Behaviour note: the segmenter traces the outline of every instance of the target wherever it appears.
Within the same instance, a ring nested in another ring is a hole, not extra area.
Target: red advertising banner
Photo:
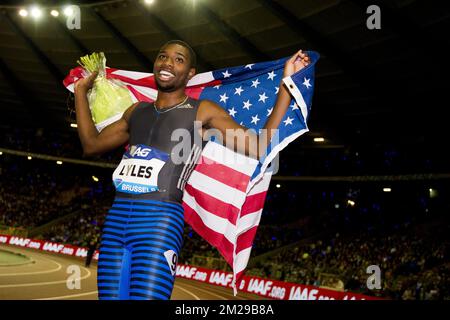
[[[238,286],[238,290],[243,292],[256,294],[268,298],[282,300],[378,300],[378,298],[354,293],[337,291],[311,286],[285,282],[275,280],[265,279],[253,276],[244,276]],[[231,288],[231,283],[233,278],[233,274],[229,272],[220,271],[185,265],[177,265],[176,277],[178,277],[200,281],[211,284]]]
[[[244,276],[238,286],[238,290],[243,292],[256,294],[268,298],[282,300],[377,300],[378,298],[354,293],[337,291],[311,286],[260,278],[253,276]],[[60,254],[68,255],[83,258],[87,256],[87,248],[78,247],[70,245],[66,245],[42,240],[36,240],[7,235],[0,235],[0,244],[5,244],[34,249]],[[231,284],[233,277],[233,273],[186,265],[177,265],[176,276],[182,278],[190,279],[224,287],[229,287],[232,291]],[[98,251],[97,249],[92,259],[98,260]]]
[[[55,243],[43,240],[35,240],[27,238],[17,237],[19,236],[1,235],[0,233],[0,244],[5,244],[34,249],[61,254],[63,254],[83,258],[87,256],[88,249],[80,247],[64,244]],[[98,260],[98,250],[96,250],[94,254],[93,259]]]

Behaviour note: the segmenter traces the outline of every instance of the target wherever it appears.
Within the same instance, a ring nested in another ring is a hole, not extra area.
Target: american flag
[[[185,187],[183,198],[183,205],[185,212],[185,221],[202,237],[217,249],[232,268],[234,276],[233,287],[236,295],[238,285],[248,263],[254,238],[260,221],[266,195],[272,174],[272,169],[269,165],[283,148],[308,130],[307,122],[311,106],[314,87],[314,70],[320,54],[313,52],[307,52],[311,62],[308,66],[290,77],[282,79],[284,64],[288,58],[221,69],[196,75],[187,85],[186,93],[191,97],[197,99],[207,99],[215,102],[228,112],[236,122],[257,132],[262,128],[273,110],[281,81],[285,84],[293,97],[288,110],[279,126],[277,135],[273,137],[264,156],[258,161],[236,153],[214,141],[208,141]],[[158,95],[153,74],[107,68],[107,77],[119,80],[129,89],[134,101],[154,101]],[[73,93],[73,83],[83,76],[83,70],[78,67],[70,71],[63,84]],[[96,127],[100,130],[105,126],[119,119],[121,113]]]

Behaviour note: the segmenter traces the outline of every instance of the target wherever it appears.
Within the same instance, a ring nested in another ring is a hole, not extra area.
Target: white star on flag
[[[229,96],[228,98],[225,92],[223,95],[220,95],[220,102],[222,102],[226,103],[227,99],[229,99]]]
[[[312,85],[310,83],[310,79],[308,79],[304,78],[303,86],[304,84],[307,88],[308,90]]]
[[[279,90],[279,87],[275,87],[276,91],[275,94],[278,94]]]
[[[252,120],[251,123],[255,123],[253,124],[257,125],[257,123],[260,119],[259,120],[258,115],[254,116],[252,116]]]
[[[227,69],[224,73],[223,71],[222,73],[225,79],[226,78],[227,78],[231,76],[232,74],[229,73]]]
[[[222,85],[218,85],[214,86],[215,89],[219,89],[221,86]]]
[[[234,108],[234,107],[230,109],[228,109],[229,113],[233,118],[237,112]]]
[[[289,117],[289,115],[287,119],[283,121],[285,124],[286,127],[288,124],[292,125],[292,121],[295,119]]]
[[[298,107],[298,106],[295,102],[294,104],[289,107],[291,107],[293,111],[299,108]]]
[[[268,113],[267,116],[270,116],[273,110],[273,108],[269,108],[271,109],[267,109]]]
[[[260,93],[259,96],[260,97],[258,101],[263,101],[261,102],[265,103],[265,100],[269,98],[265,95],[265,92],[263,92],[262,96]]]
[[[248,100],[244,102],[244,104],[243,108],[249,110],[252,105],[249,100]]]
[[[236,95],[237,93],[240,97],[241,93],[245,90],[242,89],[242,86],[238,87],[240,88],[235,88],[235,90],[236,90],[234,94]]]
[[[272,72],[268,73],[268,79],[272,80],[273,82],[273,80],[276,75],[274,71],[270,71]]]
[[[256,87],[260,84],[259,79],[255,79],[257,80],[252,81],[252,87],[258,88]]]
[[[252,70],[252,66],[255,64],[249,64],[244,67],[249,69]]]

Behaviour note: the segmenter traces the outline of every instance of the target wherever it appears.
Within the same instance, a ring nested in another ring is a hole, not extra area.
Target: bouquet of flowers
[[[100,131],[109,124],[119,119],[125,110],[133,104],[132,96],[130,92],[123,83],[119,80],[107,77],[106,66],[106,58],[103,52],[95,53],[81,57],[77,62],[84,70],[83,76],[87,76],[96,71],[99,73],[95,80],[92,88],[88,93],[88,100],[93,120],[98,131]]]

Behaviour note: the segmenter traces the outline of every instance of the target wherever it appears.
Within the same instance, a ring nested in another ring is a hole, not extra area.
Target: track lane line
[[[29,272],[19,273],[14,273],[0,274],[0,276],[16,276],[27,275],[44,274],[49,273],[56,272],[62,269],[62,264],[48,258],[41,257],[38,259],[44,259],[56,264],[58,267],[55,269],[48,270],[42,271]]]
[[[31,300],[56,300],[72,298],[78,297],[91,295],[95,294],[98,295],[98,291],[90,291],[92,292],[83,293],[79,294],[69,295],[54,297],[43,298],[33,299]]]
[[[215,296],[223,300],[228,300],[228,299],[224,297],[214,293],[212,293],[204,289],[199,288],[194,286],[195,285],[191,285],[184,283],[183,284],[183,285],[187,285],[187,286],[195,288],[195,289],[206,293],[210,295]]]
[[[187,293],[192,296],[197,300],[202,300],[199,297],[190,291],[186,289],[185,289],[179,285],[178,285],[175,287]]]
[[[50,285],[55,284],[66,283],[67,282],[67,278],[66,280],[62,280],[46,282],[37,282],[20,284],[16,284],[0,285],[0,288],[9,288],[14,287],[12,288],[21,287],[39,286],[42,285]],[[84,277],[79,278],[80,281],[88,278],[91,276],[91,272],[87,268],[81,267],[87,271],[87,275],[83,276]]]

